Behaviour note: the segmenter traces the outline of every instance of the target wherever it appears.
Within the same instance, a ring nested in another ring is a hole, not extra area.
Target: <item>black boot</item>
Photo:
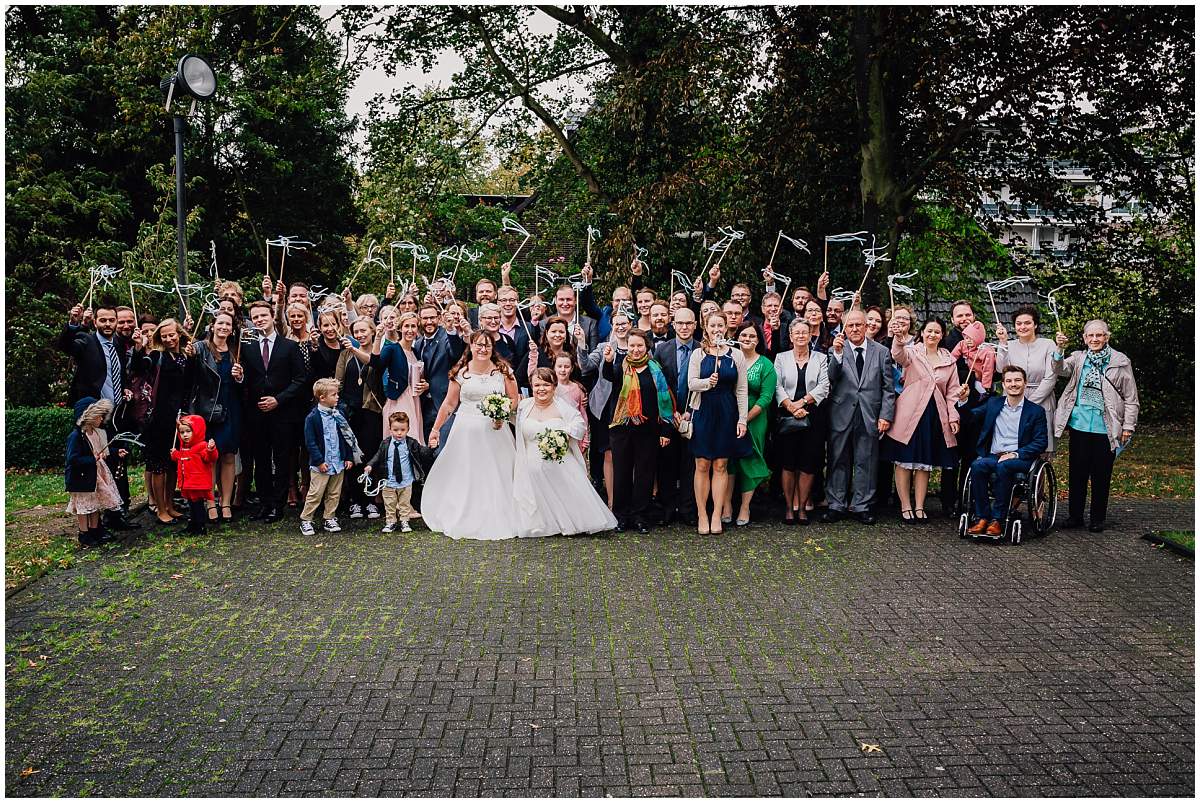
[[[193,534],[202,535],[206,533],[207,512],[203,501],[189,501],[189,522],[188,533]]]
[[[101,542],[97,533],[98,528],[90,528],[86,530],[78,532],[78,539],[81,546],[88,548],[99,546]]]

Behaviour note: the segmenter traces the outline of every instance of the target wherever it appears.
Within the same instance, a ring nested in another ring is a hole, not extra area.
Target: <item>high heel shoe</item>
[[[924,509],[914,509],[913,511],[914,521],[928,521],[929,517]],[[919,513],[922,515],[917,515]]]
[[[233,510],[232,506],[226,505],[220,506],[220,510],[223,511],[220,517],[220,521],[228,523],[233,521]],[[224,515],[224,511],[228,511],[229,515]]]
[[[697,532],[701,535],[710,535],[710,530],[706,522],[702,521],[698,523],[698,527]]]
[[[913,512],[913,509],[902,509],[900,512],[901,519],[906,523],[912,523],[915,519]]]

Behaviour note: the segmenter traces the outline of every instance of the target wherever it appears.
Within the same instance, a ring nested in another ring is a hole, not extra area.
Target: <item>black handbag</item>
[[[796,418],[781,407],[782,412],[779,419],[777,429],[778,434],[783,435],[796,434],[809,426],[812,410],[808,411],[808,415],[802,418]],[[805,381],[808,363],[802,373],[798,368],[797,387],[792,400],[796,401],[804,395],[806,386]]]

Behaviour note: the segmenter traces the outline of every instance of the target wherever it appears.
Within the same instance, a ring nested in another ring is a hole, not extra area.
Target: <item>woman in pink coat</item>
[[[955,358],[946,349],[938,347],[945,335],[945,326],[940,320],[932,319],[924,324],[918,339],[906,346],[898,335],[893,338],[892,357],[903,369],[903,389],[896,401],[895,418],[883,442],[882,455],[896,466],[896,485],[903,521],[928,520],[924,507],[930,473],[933,467],[949,468],[956,465],[957,457],[954,451],[959,424],[959,415],[955,406],[959,391]],[[901,335],[902,323],[894,321],[889,326],[890,334]],[[910,490],[916,506],[910,505]]]

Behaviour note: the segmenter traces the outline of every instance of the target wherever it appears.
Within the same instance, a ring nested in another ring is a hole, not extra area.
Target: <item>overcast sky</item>
[[[367,58],[368,66],[360,73],[348,96],[347,113],[365,118],[370,100],[378,94],[386,94],[407,84],[420,88],[434,84],[445,86],[449,84],[453,75],[465,65],[463,61],[453,50],[444,50],[429,73],[423,72],[418,68],[399,70],[393,78],[387,75],[380,60]],[[550,33],[558,24],[544,14],[536,13],[530,19],[530,30],[539,33]],[[321,6],[322,18],[329,19],[336,11],[336,6]],[[341,37],[340,23],[335,22],[330,28]],[[539,91],[554,91],[555,84],[542,86]],[[361,128],[355,139],[361,143],[365,140]]]

